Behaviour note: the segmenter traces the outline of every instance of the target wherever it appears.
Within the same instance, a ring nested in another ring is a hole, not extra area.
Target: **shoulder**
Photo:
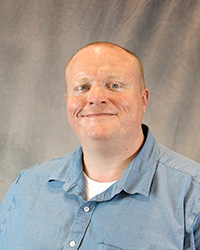
[[[19,175],[15,182],[12,184],[3,200],[1,205],[0,212],[4,210],[8,210],[9,206],[13,203],[13,200],[18,201],[27,200],[29,197],[40,194],[45,194],[47,189],[48,189],[47,184],[50,178],[54,178],[61,181],[65,180],[74,164],[79,160],[82,155],[81,152],[82,152],[81,147],[75,151],[49,160],[45,162],[37,164],[29,168],[22,170]]]
[[[143,131],[145,136],[146,133],[146,141],[144,145],[143,151],[142,158],[148,160],[150,159],[157,164],[157,171],[159,170],[160,171],[162,176],[164,175],[170,176],[170,178],[177,178],[177,182],[181,182],[183,181],[183,177],[189,181],[197,182],[195,183],[200,184],[200,164],[180,154],[179,154],[157,142],[157,141],[151,132],[149,128],[145,125],[143,125]]]
[[[188,235],[194,232],[198,227],[198,233],[200,236],[200,164],[192,160],[169,149],[162,145],[158,144],[159,148],[158,159],[158,168],[159,176],[162,180],[161,184],[169,193],[171,197],[174,196],[173,201],[176,201],[178,209],[179,216],[184,203],[184,218],[185,229]]]
[[[158,162],[164,166],[168,169],[170,169],[175,172],[184,175],[186,175],[199,184],[200,184],[200,164],[182,155],[177,153],[170,149],[160,144],[159,145],[159,153]]]
[[[28,183],[31,179],[32,181],[36,179],[38,180],[36,181],[46,181],[55,175],[61,175],[65,173],[66,174],[74,163],[74,162],[79,160],[82,156],[82,150],[83,149],[79,148],[73,152],[65,154],[55,158],[53,158],[49,160],[42,163],[39,163],[27,169],[22,170],[16,182],[21,182],[21,179],[26,182],[27,181]]]
[[[55,158],[53,158],[45,162],[41,163],[35,165],[30,168],[26,169],[23,171],[22,172],[23,175],[26,175],[26,177],[30,177],[31,179],[35,177],[38,177],[48,179],[52,177],[52,175],[57,174],[58,174],[61,172],[66,171],[77,161],[79,161],[82,156],[82,151],[81,147],[79,148],[73,152],[65,154]]]

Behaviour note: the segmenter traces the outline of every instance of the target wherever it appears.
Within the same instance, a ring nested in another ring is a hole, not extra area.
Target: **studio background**
[[[200,0],[194,0],[39,0],[0,0],[0,7],[0,203],[11,184],[15,180],[22,169],[30,167],[35,164],[74,150],[79,144],[78,140],[69,125],[67,119],[64,89],[64,71],[66,63],[77,50],[88,43],[96,41],[106,41],[116,43],[134,52],[141,60],[144,67],[146,83],[150,93],[150,98],[147,112],[144,119],[144,123],[148,124],[159,142],[172,149],[200,163],[200,67]]]

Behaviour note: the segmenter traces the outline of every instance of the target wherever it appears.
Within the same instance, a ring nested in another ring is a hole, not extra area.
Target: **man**
[[[74,152],[35,166],[22,172],[10,189],[1,206],[0,215],[0,250],[65,250],[69,249],[98,250],[128,250],[133,249],[163,250],[200,249],[200,166],[196,163],[171,151],[163,146],[157,143],[147,126],[142,124],[143,115],[146,111],[148,99],[148,90],[145,86],[142,66],[138,58],[130,52],[116,45],[109,43],[92,43],[83,48],[74,55],[67,65],[66,70],[66,89],[67,109],[69,121],[80,141],[81,147]]]

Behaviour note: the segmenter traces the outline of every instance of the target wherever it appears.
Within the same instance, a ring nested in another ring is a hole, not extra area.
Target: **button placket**
[[[74,218],[73,224],[70,230],[70,232],[68,236],[68,240],[66,241],[66,245],[63,250],[72,249],[78,249],[83,238],[87,229],[87,228],[92,216],[97,204],[93,203],[91,204],[87,202],[81,206],[79,208]]]

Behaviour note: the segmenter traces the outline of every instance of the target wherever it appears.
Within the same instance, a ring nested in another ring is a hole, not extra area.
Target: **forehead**
[[[67,77],[68,76],[82,75],[85,72],[96,71],[96,73],[101,74],[101,71],[104,75],[106,72],[109,73],[109,71],[117,71],[119,75],[123,73],[121,72],[125,72],[134,73],[135,71],[136,65],[137,63],[133,56],[129,55],[129,53],[120,48],[116,47],[117,48],[103,47],[86,47],[77,53],[68,64],[66,70]]]

